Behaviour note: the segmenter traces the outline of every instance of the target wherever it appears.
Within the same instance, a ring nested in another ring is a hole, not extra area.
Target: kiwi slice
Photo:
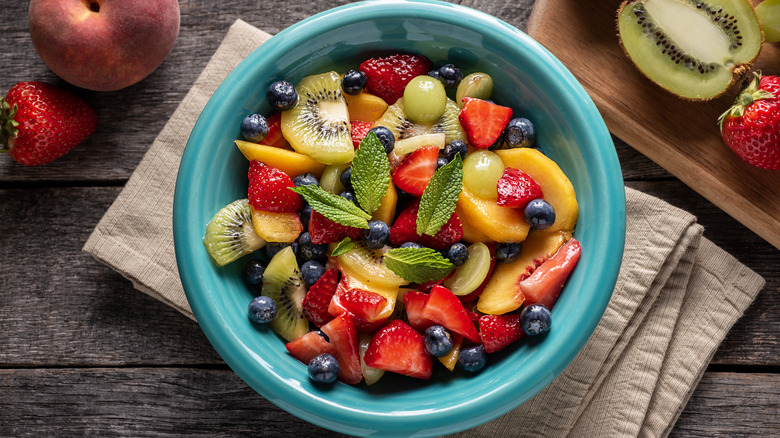
[[[387,267],[384,261],[384,254],[390,247],[386,247],[379,249],[371,249],[361,240],[354,242],[355,246],[349,251],[338,256],[338,261],[345,273],[368,285],[375,285],[379,287],[396,287],[409,283],[396,274]]]
[[[731,85],[748,72],[761,47],[763,37],[756,14],[748,0],[631,0],[623,3],[618,12],[617,26],[621,45],[627,55],[643,74],[665,89],[683,98],[694,100],[707,100],[723,94]]]
[[[302,302],[306,294],[307,290],[297,264],[297,260],[292,248],[289,246],[276,253],[269,262],[263,275],[263,285],[260,293],[273,299],[277,302],[278,314],[269,324],[272,330],[287,341],[291,341],[309,332],[309,322],[303,314],[302,309]]]
[[[347,104],[341,90],[341,78],[335,71],[322,74],[309,76],[303,79],[296,87],[299,99],[295,107],[281,114],[281,129],[284,136],[297,152],[308,155],[317,161],[326,164],[337,164],[350,162],[354,154]]]
[[[251,216],[251,211],[247,199],[238,199],[219,210],[207,225],[203,241],[208,253],[218,265],[223,266],[243,256],[251,253],[264,246],[267,242],[254,231]]]
[[[404,107],[403,98],[399,98],[393,105],[390,105],[381,118],[374,124],[387,127],[394,135],[397,141],[403,139],[423,134],[434,133],[444,133],[446,144],[457,139],[466,142],[467,138],[461,126],[458,117],[461,110],[456,103],[448,98],[445,107],[444,113],[440,119],[432,124],[414,123],[407,115]]]

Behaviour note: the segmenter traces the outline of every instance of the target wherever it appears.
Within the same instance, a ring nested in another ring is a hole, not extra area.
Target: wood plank
[[[25,228],[9,227],[0,234],[0,259],[14,262],[0,264],[0,284],[4,285],[0,300],[0,358],[0,366],[52,366],[209,364],[222,363],[197,325],[166,306],[133,289],[127,280],[81,251],[84,242],[120,189],[111,187],[76,187],[0,190],[0,223],[25,224]],[[780,295],[773,292],[780,289],[780,252],[775,249],[678,181],[629,182],[629,186],[668,200],[675,205],[686,206],[706,228],[705,234],[768,279],[767,285],[745,317],[737,323],[715,358],[715,363],[780,365]]]
[[[644,78],[622,52],[615,34],[615,15],[620,2],[612,0],[584,2],[567,2],[538,0],[528,24],[528,33],[548,49],[566,65],[583,85],[599,108],[611,132],[656,162],[776,247],[780,249],[780,191],[766,188],[780,186],[780,173],[755,168],[741,161],[721,140],[716,122],[719,115],[729,107],[739,89],[733,89],[720,98],[706,102],[685,101],[672,95]],[[775,71],[780,58],[780,47],[765,43],[755,67],[766,72]]]
[[[80,369],[0,369],[0,435],[5,436],[230,436],[255,435],[261,432],[264,437],[312,436],[323,437],[344,436],[310,424],[283,411],[254,392],[229,369],[173,368],[84,368]],[[780,402],[780,375],[770,374],[706,373],[678,422],[672,437],[771,436],[780,430],[780,418],[776,409]]]

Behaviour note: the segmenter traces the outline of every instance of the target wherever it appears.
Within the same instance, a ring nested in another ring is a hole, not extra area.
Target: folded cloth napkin
[[[691,215],[649,195],[627,188],[627,236],[623,261],[613,296],[598,327],[576,359],[545,389],[518,408],[490,422],[456,435],[480,437],[515,436],[522,430],[524,436],[568,437],[667,436],[723,338],[765,284],[763,279],[702,236],[702,228]],[[127,184],[88,239],[83,249],[128,278],[135,287],[193,318],[176,267],[171,221],[174,188],[179,161],[195,120],[216,88],[236,65],[271,36],[238,19],[232,26],[221,45],[149,150]]]

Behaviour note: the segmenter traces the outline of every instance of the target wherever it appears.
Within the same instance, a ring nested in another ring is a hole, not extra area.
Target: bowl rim
[[[253,52],[233,70],[217,89],[204,108],[193,129],[182,157],[175,188],[173,216],[174,242],[178,268],[187,298],[195,316],[206,336],[225,362],[251,387],[267,399],[287,411],[314,424],[344,433],[364,435],[431,436],[455,432],[479,425],[503,414],[523,403],[550,383],[575,357],[595,329],[611,297],[622,258],[625,235],[625,195],[621,170],[609,133],[595,105],[577,80],[553,55],[523,32],[495,17],[464,6],[432,0],[371,0],[339,6],[312,16],[278,33]],[[479,399],[450,405],[438,412],[435,420],[429,409],[386,412],[369,411],[340,406],[319,394],[311,394],[300,386],[262,367],[259,373],[254,365],[259,361],[268,366],[255,352],[251,351],[234,335],[218,310],[209,307],[204,294],[198,292],[203,273],[194,268],[190,261],[193,253],[204,250],[200,239],[203,231],[188,227],[186,221],[191,203],[197,199],[190,186],[181,181],[195,181],[203,168],[197,166],[198,151],[208,133],[207,121],[215,118],[219,109],[219,103],[241,91],[235,85],[243,75],[267,58],[272,58],[316,35],[314,29],[334,29],[349,23],[382,18],[390,15],[421,18],[458,26],[466,26],[494,33],[496,28],[500,29],[498,38],[512,41],[533,53],[540,62],[557,74],[556,80],[564,84],[569,93],[564,97],[584,108],[583,117],[592,122],[590,143],[603,146],[597,151],[603,164],[604,193],[619,206],[610,216],[614,234],[623,238],[605,241],[603,250],[606,267],[598,281],[599,289],[610,291],[599,295],[593,306],[593,312],[584,316],[578,331],[572,332],[571,341],[555,350],[561,359],[558,366],[546,369],[531,391],[519,391],[520,384],[528,381],[514,381],[498,384]]]

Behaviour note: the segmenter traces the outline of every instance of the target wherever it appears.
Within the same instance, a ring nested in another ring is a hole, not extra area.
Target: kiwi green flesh
[[[396,139],[402,139],[423,134],[432,133],[444,133],[446,144],[456,139],[464,141],[467,141],[467,137],[461,126],[458,117],[461,110],[454,101],[448,98],[445,108],[444,115],[436,122],[432,124],[422,124],[412,122],[406,114],[402,97],[395,103],[390,106],[375,124],[387,127],[394,135]]]
[[[247,199],[238,199],[219,210],[207,225],[205,234],[203,238],[203,242],[208,252],[218,265],[224,266],[262,247],[267,243],[255,231],[252,225],[251,212]]]
[[[628,56],[643,74],[662,87],[675,94],[688,99],[703,100],[718,96],[728,89],[735,77],[744,73],[758,54],[763,40],[756,15],[747,0],[718,0],[705,2],[701,0],[639,0],[624,3],[618,14],[618,29],[621,45]]]
[[[340,76],[335,72],[328,72],[323,74],[306,77],[296,87],[300,99],[294,108],[282,113],[281,124],[283,135],[297,152],[308,155],[316,160],[325,164],[339,164],[351,161],[354,155],[354,147],[352,143],[347,105],[342,93]]]
[[[354,247],[349,251],[338,256],[339,262],[342,268],[347,272],[355,275],[367,285],[376,285],[380,287],[397,287],[409,283],[396,274],[387,267],[384,261],[383,255],[387,251],[388,247],[376,250],[369,248],[361,241],[356,241]]]
[[[287,341],[291,341],[309,332],[309,322],[302,313],[302,302],[307,291],[294,254],[292,248],[288,246],[277,253],[269,262],[264,273],[261,294],[272,298],[277,304],[278,311],[277,315],[269,324],[272,330]]]

